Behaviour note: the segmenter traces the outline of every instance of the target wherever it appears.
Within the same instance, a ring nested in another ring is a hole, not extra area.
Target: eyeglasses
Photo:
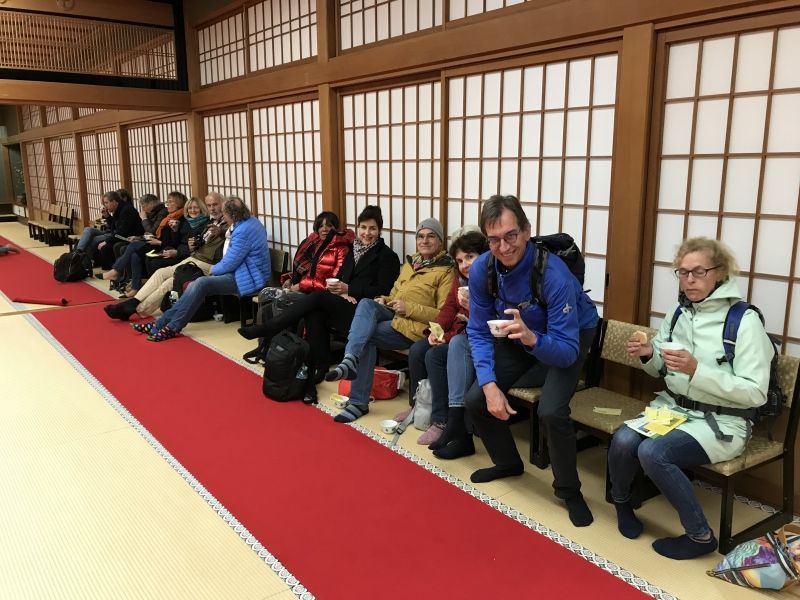
[[[489,246],[494,247],[498,246],[503,239],[507,244],[513,244],[517,239],[521,232],[521,229],[515,229],[504,234],[502,237],[492,236],[487,237],[487,239]]]
[[[417,234],[416,239],[419,241],[430,240],[434,240],[438,239],[438,237],[435,233],[431,233],[429,234]]]
[[[706,277],[709,271],[716,269],[720,267],[719,265],[708,268],[698,267],[691,270],[680,268],[674,270],[675,276],[680,279],[685,279],[691,274],[694,279],[698,279]]]

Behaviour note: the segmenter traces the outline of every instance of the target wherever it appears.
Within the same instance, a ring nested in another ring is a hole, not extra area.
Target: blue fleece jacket
[[[530,240],[521,261],[505,273],[497,269],[497,297],[490,296],[487,283],[489,264],[495,265],[492,255],[487,252],[478,257],[470,268],[469,286],[470,298],[470,314],[467,330],[479,386],[496,380],[494,369],[494,338],[488,329],[487,320],[510,317],[504,313],[504,309],[523,307],[520,311],[521,318],[537,337],[537,344],[531,349],[526,349],[532,356],[545,365],[565,367],[577,361],[579,350],[579,334],[581,330],[594,328],[597,324],[598,315],[595,305],[561,259],[552,252],[548,259],[543,280],[543,294],[546,308],[532,302],[531,277],[536,247]]]
[[[263,224],[256,217],[251,217],[246,220],[235,223],[232,227],[228,248],[225,252],[221,261],[211,267],[211,275],[221,275],[233,272],[240,295],[251,294],[263,288],[271,277],[271,265],[267,233]]]

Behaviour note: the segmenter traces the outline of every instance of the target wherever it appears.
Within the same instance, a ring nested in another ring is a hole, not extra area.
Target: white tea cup
[[[503,325],[512,322],[508,319],[495,319],[493,320],[488,320],[487,324],[491,333],[495,337],[508,337],[508,332],[503,329]]]
[[[383,432],[387,434],[392,434],[395,432],[398,425],[398,422],[392,419],[389,419],[381,421],[380,425]]]
[[[662,350],[673,351],[678,351],[686,349],[681,343],[675,342],[663,342],[660,347]]]

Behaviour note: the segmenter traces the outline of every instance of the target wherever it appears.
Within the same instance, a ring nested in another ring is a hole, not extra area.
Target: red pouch
[[[375,367],[372,387],[370,393],[371,398],[375,400],[388,400],[396,397],[404,381],[404,373],[394,370],[388,370],[383,367]],[[351,381],[343,380],[339,380],[338,391],[339,395],[350,396]]]

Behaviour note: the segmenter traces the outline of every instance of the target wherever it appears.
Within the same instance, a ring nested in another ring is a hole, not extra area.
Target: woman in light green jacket
[[[739,327],[734,368],[728,361],[717,361],[724,355],[722,330],[729,308],[741,299],[735,279],[737,268],[730,250],[718,241],[693,237],[682,244],[673,263],[680,288],[679,305],[667,314],[657,335],[648,343],[638,331],[626,344],[629,355],[641,357],[646,372],[655,377],[664,375],[668,389],[659,393],[651,403],[653,407],[665,406],[688,419],[664,436],[646,437],[625,425],[615,433],[608,453],[611,493],[617,513],[619,530],[626,538],[637,538],[643,529],[629,502],[632,481],[639,465],[678,512],[685,534],[679,537],[657,539],[652,546],[657,553],[673,559],[689,559],[716,551],[717,542],[694,493],[692,484],[681,468],[730,460],[742,453],[750,436],[755,409],[766,402],[771,360],[775,352],[758,315],[753,310],[746,310]],[[676,310],[680,312],[670,338],[670,327]]]

